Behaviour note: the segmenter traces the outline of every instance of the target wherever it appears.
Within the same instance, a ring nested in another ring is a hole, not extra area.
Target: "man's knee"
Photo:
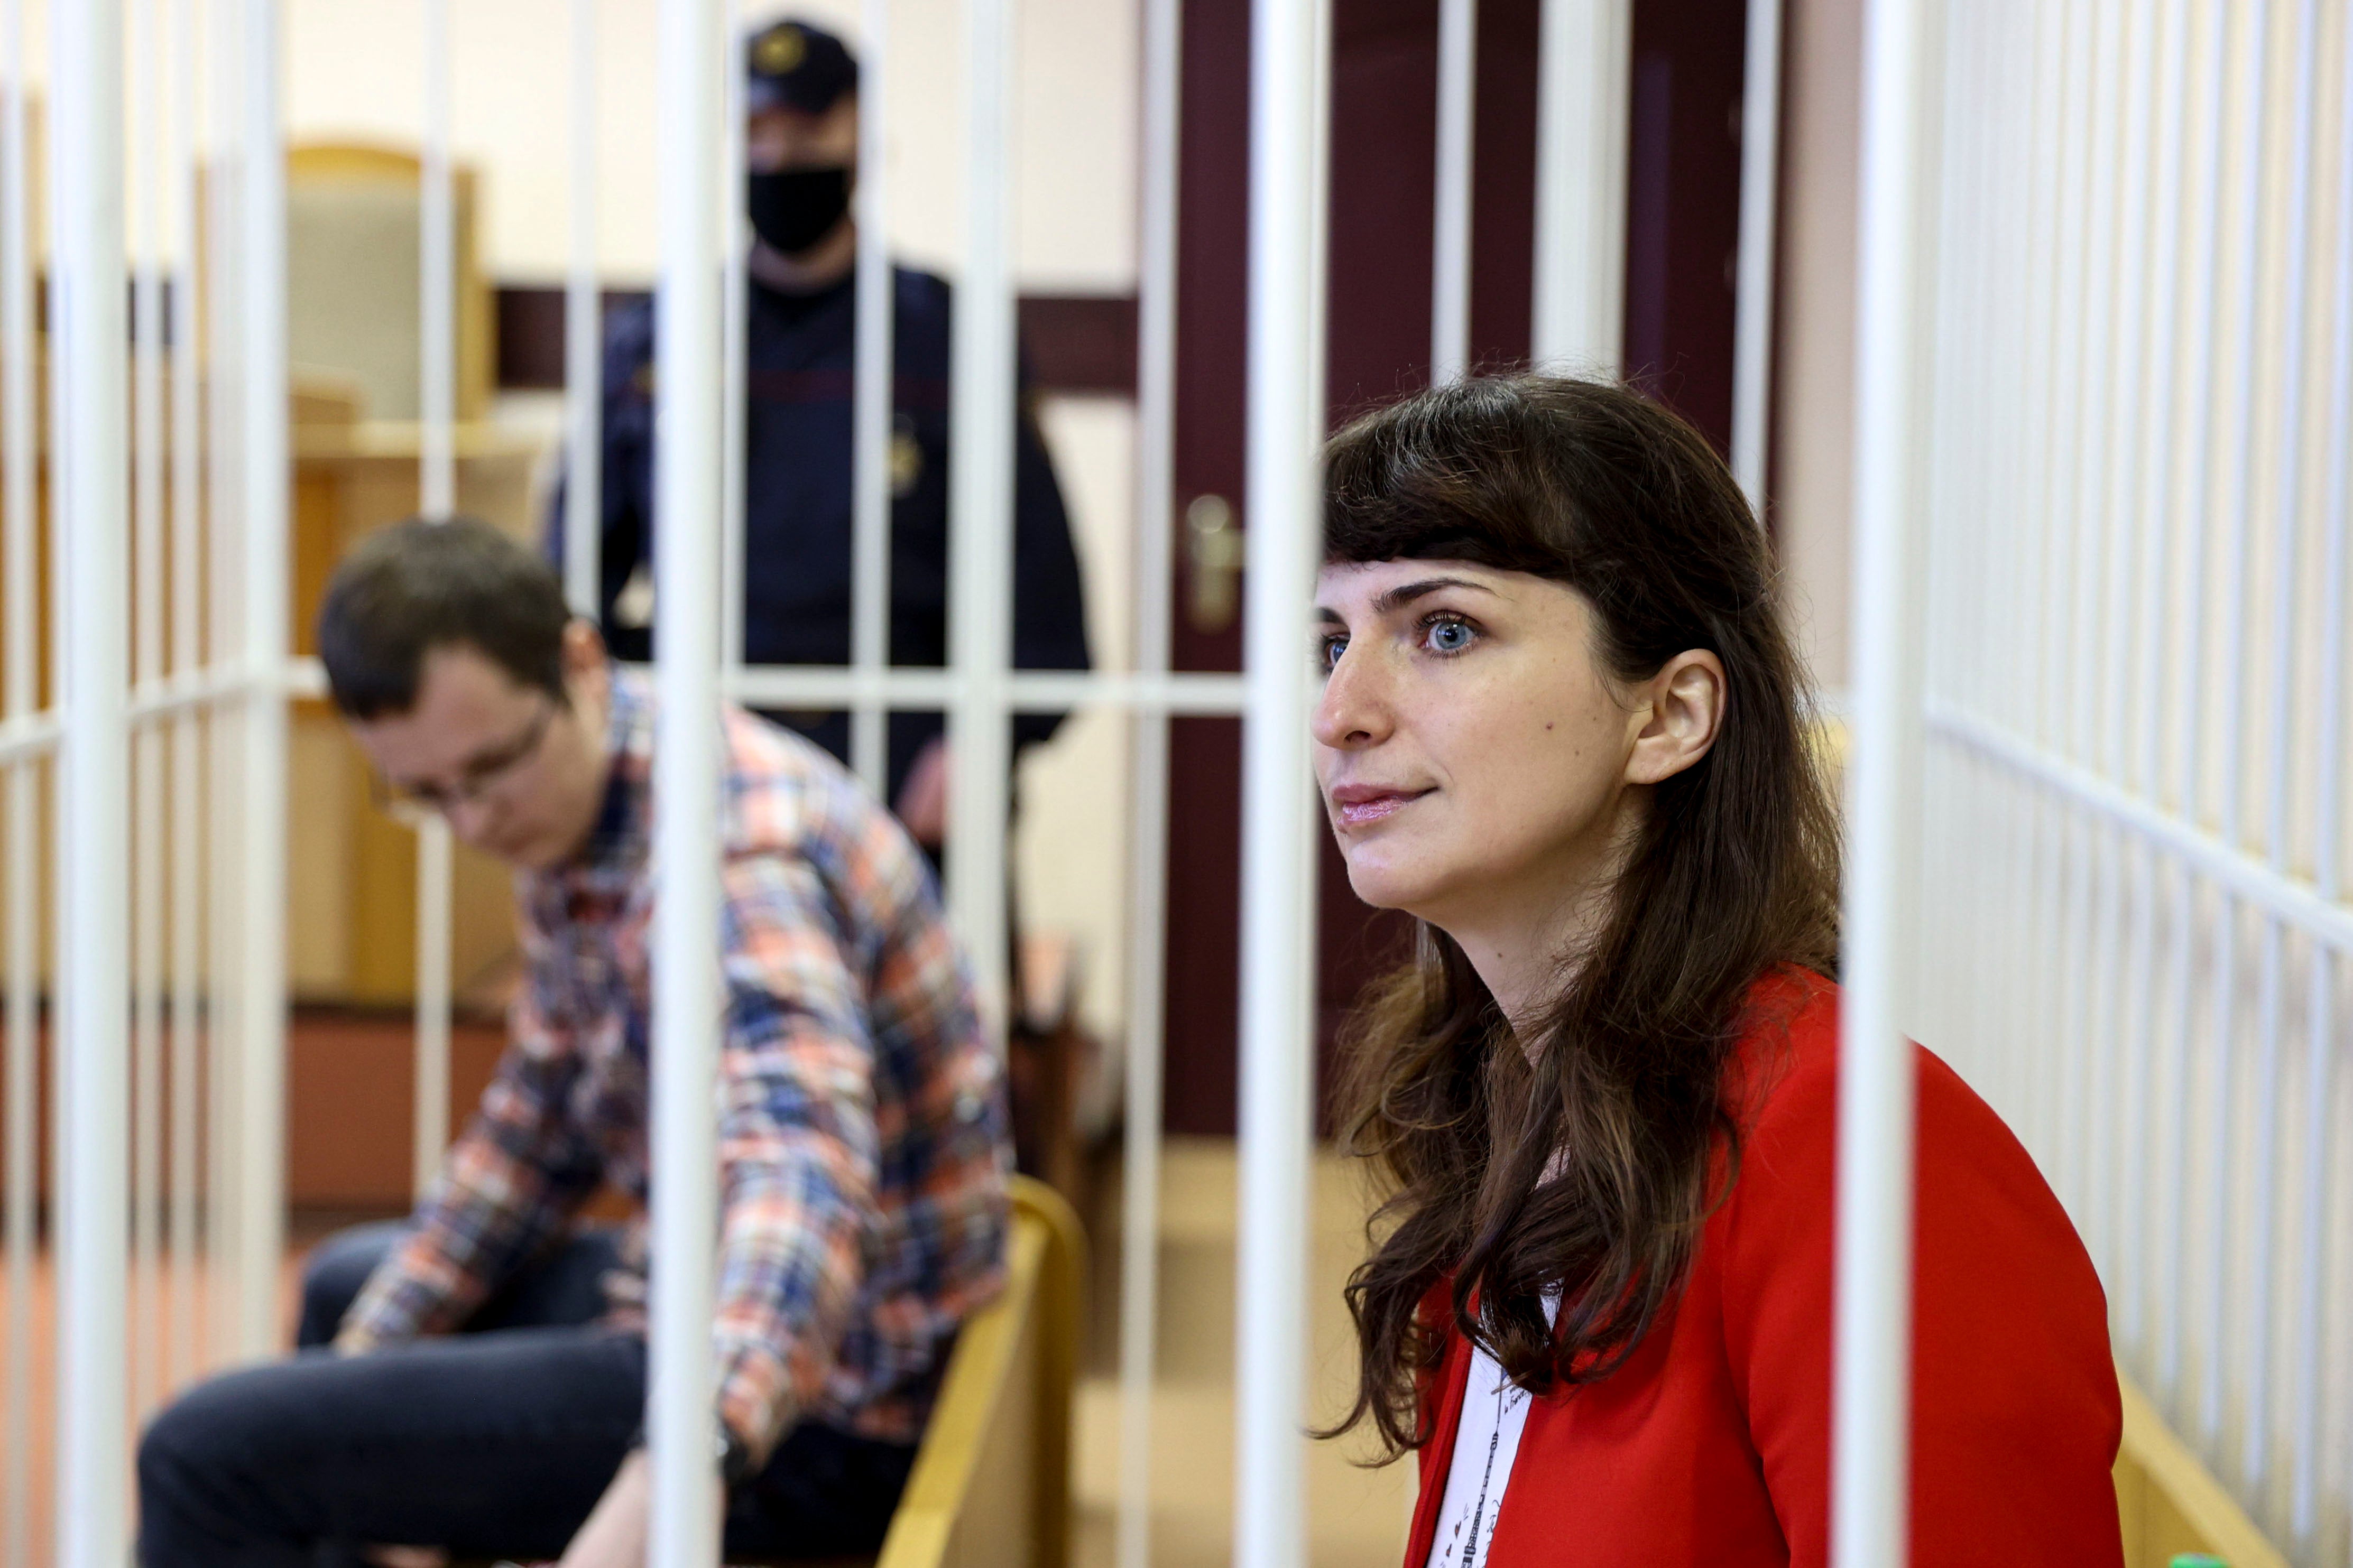
[[[406,1226],[396,1221],[363,1225],[337,1231],[314,1247],[304,1260],[301,1314],[297,1331],[297,1346],[304,1348],[326,1344],[332,1340],[346,1311],[377,1266],[399,1243],[406,1233]]]
[[[142,1436],[136,1459],[141,1513],[139,1561],[152,1568],[175,1568],[218,1562],[283,1562],[282,1551],[293,1538],[287,1524],[282,1489],[316,1446],[317,1431],[305,1429],[303,1418],[321,1404],[295,1371],[311,1358],[290,1363],[272,1363],[218,1375],[188,1389],[153,1418]]]
[[[213,1378],[191,1387],[154,1417],[141,1438],[137,1458],[141,1493],[151,1508],[158,1502],[214,1500],[221,1496],[228,1472],[258,1457],[270,1436],[266,1398],[258,1398],[250,1372]]]

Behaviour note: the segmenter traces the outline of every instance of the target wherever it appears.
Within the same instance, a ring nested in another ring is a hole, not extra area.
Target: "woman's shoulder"
[[[1769,975],[1753,987],[1726,1088],[1739,1142],[1725,1217],[1752,1231],[1827,1232],[1834,1202],[1840,1055],[1838,985],[1819,974],[1796,969]],[[2025,1258],[2041,1258],[2052,1288],[2104,1315],[2097,1279],[2069,1216],[2023,1145],[1990,1105],[1932,1050],[1915,1043],[1917,1096],[1915,1159],[1918,1239],[1924,1263],[1956,1265],[1979,1254],[2010,1278]]]
[[[1840,1047],[1841,987],[1818,973],[1792,965],[1770,971],[1752,985],[1743,1006],[1736,1044],[1727,1065],[1726,1101],[1745,1142],[1835,1141]],[[2004,1154],[2031,1163],[1997,1113],[1933,1049],[1913,1044],[1922,1134],[1987,1141]]]
[[[1918,1083],[1912,1327],[1915,1542],[2004,1531],[1985,1522],[1990,1507],[2016,1524],[2019,1537],[2081,1542],[2071,1561],[2115,1563],[2113,1496],[2107,1482],[2121,1419],[2101,1283],[2068,1216],[2026,1151],[1989,1105],[1933,1052],[1915,1045]],[[1752,992],[1733,1068],[1741,1134],[1729,1190],[1708,1222],[1726,1355],[1778,1496],[1802,1498],[1810,1517],[1827,1492],[1838,1177],[1839,991],[1829,979],[1801,972],[1767,977]]]

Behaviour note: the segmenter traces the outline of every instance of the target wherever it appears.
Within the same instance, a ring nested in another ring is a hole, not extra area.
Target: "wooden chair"
[[[366,143],[321,142],[295,145],[288,153],[289,356],[296,364],[352,376],[364,391],[364,418],[413,422],[418,417],[421,159],[407,150]],[[456,418],[468,423],[485,417],[492,389],[494,349],[493,292],[479,261],[477,180],[471,167],[452,167]]]
[[[2179,1553],[2202,1553],[2220,1559],[2232,1568],[2287,1568],[2287,1561],[2168,1426],[2144,1394],[2119,1370],[2124,1415],[2123,1436],[2115,1473],[2126,1568],[2166,1568]]]

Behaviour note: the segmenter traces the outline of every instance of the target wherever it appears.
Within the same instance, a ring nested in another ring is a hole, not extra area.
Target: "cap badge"
[[[759,38],[754,46],[753,61],[754,68],[765,76],[778,77],[791,73],[802,64],[807,53],[806,37],[800,27],[786,25],[773,28]]]

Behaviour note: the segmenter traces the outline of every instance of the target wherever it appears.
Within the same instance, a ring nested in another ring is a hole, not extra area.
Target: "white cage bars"
[[[206,1365],[273,1349],[281,1237],[286,433],[280,146],[274,6],[259,0],[199,15],[189,0],[61,7],[51,18],[47,255],[41,255],[23,5],[0,10],[8,68],[0,156],[0,646],[5,652],[0,904],[5,936],[5,1350],[0,1549],[9,1563],[33,1562],[32,1335],[43,1191],[53,1199],[58,1406],[53,1562],[119,1563],[130,1539],[125,1457],[135,1418]],[[38,1169],[45,991],[56,999],[51,1170]],[[45,269],[49,291],[47,340],[35,331],[32,290]],[[197,257],[200,163],[208,169],[207,257]],[[33,404],[46,366],[51,404],[45,423]]]
[[[2062,6],[2002,0],[1949,9],[1942,38],[1942,134],[1929,463],[1931,811],[1919,1026],[2009,1116],[2065,1200],[2108,1286],[2119,1357],[2296,1563],[2348,1561],[2347,1272],[2348,1087],[2337,1061],[2350,1015],[2343,963],[2353,931],[2343,884],[2349,424],[2353,424],[2353,45],[2345,7],[2305,0],[2094,0]]]
[[[44,699],[21,4],[1,7],[9,133],[0,139],[0,553],[5,569],[8,1564],[31,1562],[24,1459],[38,1173],[35,1170],[42,781],[52,752],[81,782],[59,838],[61,1058],[71,1064],[59,1134],[61,1297],[70,1303],[60,1405],[75,1414],[60,1457],[58,1561],[119,1563],[130,1526],[122,1488],[132,1420],[191,1374],[276,1340],[274,1282],[282,1255],[285,699],[317,668],[289,665],[283,150],[275,0],[116,0],[63,8],[53,86],[58,602],[55,701]],[[659,674],[671,715],[705,710],[720,691],[764,704],[849,708],[859,771],[880,777],[881,716],[891,708],[946,708],[960,758],[950,888],[957,921],[1001,1020],[1007,716],[1109,705],[1135,718],[1130,1235],[1155,1231],[1166,720],[1172,713],[1244,715],[1249,731],[1245,924],[1243,1300],[1295,1320],[1306,1203],[1312,889],[1304,772],[1306,592],[1316,519],[1329,10],[1313,0],[1261,0],[1257,9],[1250,511],[1260,533],[1244,676],[1172,673],[1168,668],[1179,5],[1146,7],[1136,650],[1128,669],[1087,675],[1011,672],[1009,666],[1012,0],[967,0],[967,249],[956,333],[952,668],[944,671],[887,668],[885,0],[869,0],[865,57],[853,663],[839,669],[742,668],[740,489],[726,433],[742,395],[732,240],[737,166],[734,10],[725,0],[665,0],[660,68],[665,256],[659,484],[664,598],[721,612],[673,618]],[[1541,92],[1537,275],[1539,357],[1608,370],[1618,360],[1630,12],[1627,0],[1546,0]],[[712,1543],[703,1401],[712,1182],[668,1180],[659,1198],[652,1429],[665,1561],[708,1563]],[[567,581],[592,605],[597,576],[594,0],[574,0]],[[706,1176],[715,939],[710,898],[670,900],[658,938],[657,1160]],[[454,506],[447,0],[427,0],[421,301],[425,511]],[[1297,1340],[1252,1324],[1236,1555],[1269,1568],[1303,1557],[1297,1451],[1303,1415]],[[1433,301],[1442,364],[1466,353],[1472,8],[1450,3],[1444,99],[1447,293]],[[420,840],[418,1173],[437,1156],[446,1128],[447,850]],[[1153,1249],[1128,1248],[1122,1319],[1128,1342],[1120,1539],[1124,1568],[1146,1559]],[[661,746],[667,885],[702,883],[710,856],[712,758],[699,742]],[[174,1327],[126,1363],[120,1353],[133,1286]],[[1752,265],[1743,281],[1753,320],[1770,268]],[[137,71],[127,159],[113,132]],[[1752,189],[1751,219],[1769,217],[1770,194]]]

